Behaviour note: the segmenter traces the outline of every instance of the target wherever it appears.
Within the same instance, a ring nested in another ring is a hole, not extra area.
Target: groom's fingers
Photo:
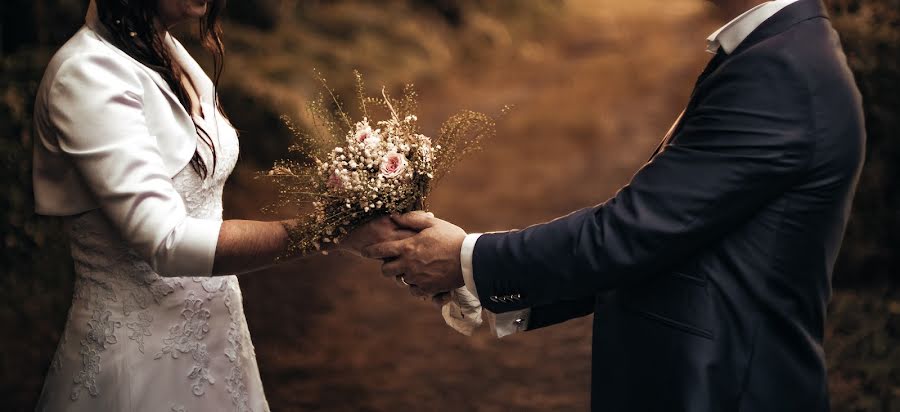
[[[400,227],[418,231],[422,231],[434,225],[434,215],[426,212],[416,211],[400,215],[394,215],[390,218]]]
[[[380,243],[368,246],[362,250],[362,255],[367,258],[374,259],[381,259],[394,258],[401,255],[406,241],[404,240],[395,240],[397,241],[392,241]]]

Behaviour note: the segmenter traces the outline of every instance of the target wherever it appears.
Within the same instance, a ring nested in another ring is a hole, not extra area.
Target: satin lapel
[[[118,47],[109,40],[112,37],[103,23],[99,19],[95,0],[91,0],[89,4],[87,13],[85,19],[85,26],[89,28],[101,41],[115,53],[131,61],[150,76],[160,89],[175,105],[179,107],[189,121],[191,115],[183,109],[179,100],[172,90],[159,73],[146,66],[125,52]],[[167,31],[164,41],[171,42],[174,40]]]
[[[648,160],[649,161],[653,160],[665,147],[672,139],[675,134],[679,131],[684,115],[694,107],[697,92],[701,84],[713,73],[721,66],[729,56],[720,49],[712,59],[708,63],[697,79],[686,107],[681,113],[660,142]]]
[[[86,25],[93,31],[102,42],[114,52],[132,62],[149,76],[157,86],[170,100],[174,107],[181,112],[187,121],[192,123],[190,115],[185,111],[177,97],[167,83],[158,72],[146,66],[110,42],[104,29],[95,24]],[[166,37],[166,41],[172,41],[170,36],[167,32]]]
[[[168,36],[167,39],[170,43],[175,59],[185,71],[186,74],[190,77],[196,88],[201,100],[211,105],[215,100],[213,84],[209,77],[202,68],[196,61],[187,51],[178,40],[171,36]]]

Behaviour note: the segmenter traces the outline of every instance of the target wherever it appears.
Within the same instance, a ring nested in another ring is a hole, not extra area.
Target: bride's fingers
[[[412,212],[401,215],[392,215],[391,218],[399,227],[419,231],[426,229],[434,225],[433,214],[425,212],[418,211],[416,212]]]
[[[445,293],[440,293],[432,297],[432,302],[439,308],[450,302],[451,298],[451,294],[448,292],[443,292]]]
[[[398,277],[404,274],[403,270],[404,268],[403,262],[399,260],[393,260],[387,261],[382,264],[382,272],[383,276],[388,277]]]
[[[401,255],[405,245],[405,240],[398,240],[396,241],[392,241],[375,244],[364,248],[362,251],[362,256],[372,259],[378,259],[393,258]]]
[[[398,230],[391,231],[388,236],[384,241],[393,241],[402,240],[416,235],[419,233],[414,231],[403,229],[396,229]]]
[[[410,293],[415,297],[421,298],[430,296],[423,290],[417,286],[413,285],[409,287],[409,289]]]

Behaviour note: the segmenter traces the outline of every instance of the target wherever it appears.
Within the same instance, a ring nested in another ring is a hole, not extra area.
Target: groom
[[[498,320],[498,330],[533,330],[594,313],[592,410],[603,411],[823,411],[829,410],[823,332],[833,264],[837,255],[863,159],[865,137],[861,99],[821,0],[716,0],[717,6],[737,17],[708,38],[708,51],[716,54],[700,76],[684,112],[652,156],[627,185],[606,202],[524,230],[468,235],[455,225],[418,212],[393,218],[398,225],[421,232],[409,239],[372,245],[363,254],[385,260],[384,275],[397,277],[419,295],[436,295],[465,285]]]

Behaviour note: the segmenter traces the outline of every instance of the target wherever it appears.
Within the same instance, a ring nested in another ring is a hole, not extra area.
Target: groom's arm
[[[556,220],[518,231],[482,235],[476,242],[472,259],[474,283],[485,309],[498,313],[552,304],[564,300],[579,300],[662,271],[719,238],[748,219],[774,197],[796,182],[809,163],[814,147],[810,124],[810,97],[804,78],[796,73],[790,61],[780,58],[734,70],[729,79],[712,88],[683,121],[683,126],[671,145],[645,166],[612,198],[598,206],[581,210]]]
[[[595,297],[586,297],[577,300],[563,301],[537,307],[508,312],[493,314],[487,317],[496,336],[501,338],[508,335],[527,330],[532,330],[556,324],[593,313],[595,302]],[[461,248],[460,256],[461,266],[465,286],[472,295],[478,296],[477,289],[473,277],[472,258],[475,243],[482,234],[474,233],[466,236]]]

